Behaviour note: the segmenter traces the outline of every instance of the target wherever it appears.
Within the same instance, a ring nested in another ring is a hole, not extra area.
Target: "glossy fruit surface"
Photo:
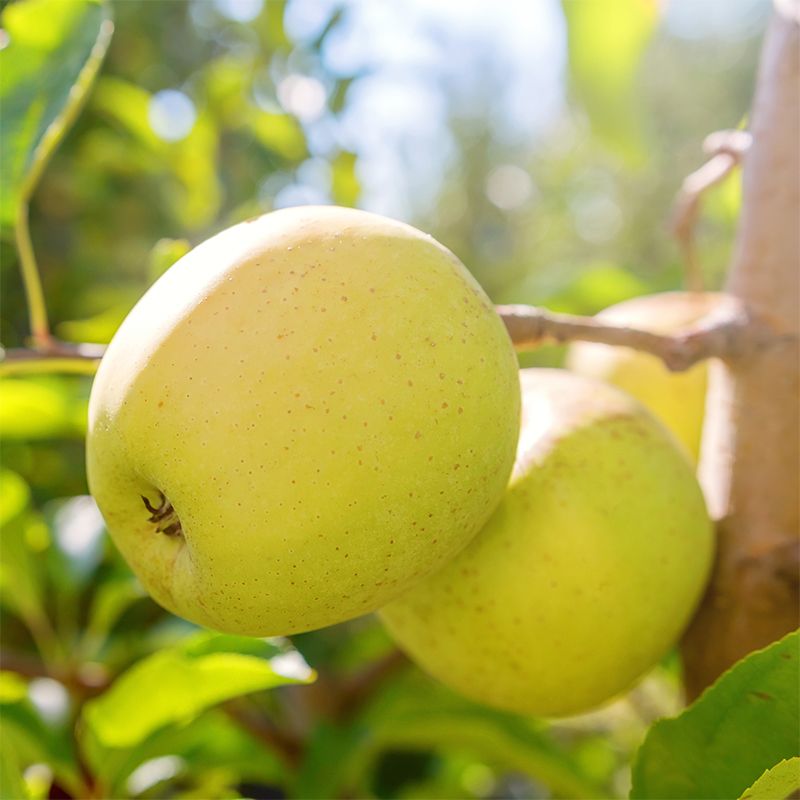
[[[515,355],[503,325],[479,286],[450,251],[412,227],[359,210],[306,207],[276,212],[236,226],[203,243],[174,265],[145,295],[119,329],[98,371],[91,397],[88,460],[89,484],[116,544],[154,598],[170,611],[214,629],[256,635],[286,634],[336,623],[376,609],[446,561],[472,538],[501,498],[513,461],[519,422],[519,393]]]
[[[608,385],[561,370],[523,370],[523,421],[516,464],[507,494],[482,531],[452,561],[380,612],[395,641],[427,672],[459,692],[489,705],[522,713],[553,716],[583,712],[619,694],[656,663],[677,640],[701,596],[712,561],[712,530],[692,468],[671,436],[638,402]]]

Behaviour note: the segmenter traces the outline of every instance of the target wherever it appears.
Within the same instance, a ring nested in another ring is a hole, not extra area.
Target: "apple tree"
[[[798,667],[800,308],[800,5],[779,0],[743,33],[723,4],[718,62],[691,28],[703,4],[613,0],[465,7],[286,0],[192,0],[168,3],[98,0],[14,0],[3,4],[0,30],[1,292],[0,798],[520,798],[791,798],[800,794]],[[521,62],[564,89],[563,107],[547,110],[547,92],[521,99],[513,71]],[[698,168],[695,147],[704,135],[707,161]]]

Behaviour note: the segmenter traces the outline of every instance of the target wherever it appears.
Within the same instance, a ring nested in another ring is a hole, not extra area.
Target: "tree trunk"
[[[798,596],[800,488],[797,483],[800,460],[800,392],[798,343],[800,308],[800,165],[797,154],[800,141],[800,3],[776,0],[774,16],[765,40],[750,122],[753,141],[743,165],[743,203],[739,231],[726,289],[786,340],[762,352],[712,365],[700,475],[719,534],[717,563],[709,590],[683,644],[687,691],[693,698],[739,658],[798,627],[800,603]]]

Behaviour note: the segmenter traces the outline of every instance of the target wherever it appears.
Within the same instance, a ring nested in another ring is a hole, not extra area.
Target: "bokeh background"
[[[667,223],[681,178],[702,163],[702,139],[715,129],[740,127],[746,118],[769,4],[763,0],[617,0],[600,4],[579,0],[439,0],[121,0],[112,4],[115,33],[100,75],[79,117],[50,163],[31,202],[32,236],[55,333],[69,341],[106,342],[147,286],[190,246],[240,219],[285,206],[324,203],[353,205],[397,217],[430,232],[458,255],[496,302],[521,302],[588,315],[627,297],[681,287],[684,269]],[[492,713],[449,694],[393,654],[392,646],[373,618],[267,645],[263,655],[301,656],[321,674],[314,687],[279,687],[140,726],[140,736],[115,744],[93,729],[84,712],[128,668],[168,648],[182,648],[194,630],[147,600],[108,542],[85,483],[83,442],[89,377],[43,376],[4,380],[0,419],[3,469],[2,628],[5,767],[20,773],[31,796],[243,797],[617,797],[628,791],[630,759],[651,720],[680,708],[677,658],[672,656],[627,697],[596,713],[557,723]],[[699,254],[708,286],[719,286],[731,248],[741,192],[736,174],[709,193],[698,229]],[[24,344],[29,326],[12,238],[0,242],[0,338],[6,348]],[[170,703],[156,677],[134,686],[141,706]],[[525,358],[527,364],[559,365],[562,351],[551,346]],[[120,721],[138,713],[130,698]]]

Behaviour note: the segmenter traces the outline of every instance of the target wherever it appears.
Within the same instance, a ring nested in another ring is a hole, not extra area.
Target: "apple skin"
[[[566,363],[569,370],[605,381],[626,391],[648,407],[674,434],[686,448],[694,463],[698,463],[703,424],[709,363],[703,361],[683,372],[671,372],[657,357],[629,348],[579,342],[570,346]],[[669,292],[633,298],[603,310],[595,316],[602,321],[639,328],[655,333],[669,334],[691,325],[715,310],[724,297],[717,293]]]
[[[501,499],[512,467],[519,425],[518,364],[505,328],[482,290],[452,253],[411,226],[361,211],[330,207],[306,207],[278,211],[230,228],[191,251],[153,285],[122,324],[100,365],[90,399],[87,462],[89,484],[113,540],[152,596],[169,611],[213,629],[251,635],[283,635],[330,625],[374,610],[447,561],[475,535]]]
[[[559,370],[522,370],[523,418],[517,459],[506,496],[481,532],[448,565],[381,610],[380,615],[396,642],[428,673],[460,693],[493,707],[534,715],[561,716],[587,711],[625,690],[676,642],[700,599],[712,563],[712,527],[692,468],[667,431],[635,400],[604,383]]]

